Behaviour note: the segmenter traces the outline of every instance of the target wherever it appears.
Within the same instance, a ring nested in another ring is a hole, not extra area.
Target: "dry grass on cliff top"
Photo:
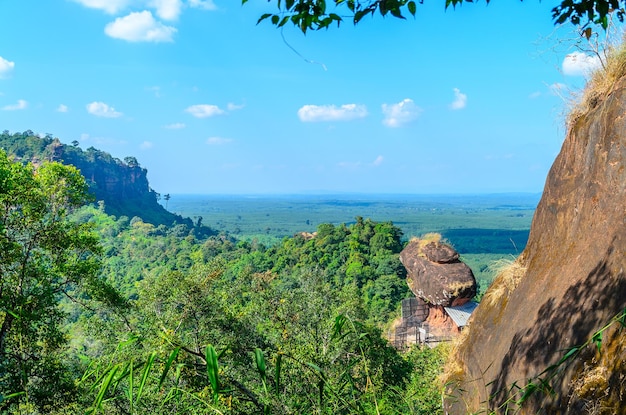
[[[579,118],[595,108],[599,103],[603,101],[622,77],[626,76],[626,33],[620,44],[609,49],[604,58],[601,58],[601,67],[593,72],[580,96],[576,99],[577,103],[572,108],[569,113],[567,120],[570,125],[574,124]]]
[[[499,302],[504,295],[508,295],[516,289],[526,271],[526,267],[521,264],[519,259],[514,260],[502,259],[498,261],[496,261],[489,267],[496,271],[496,277],[491,285],[482,298],[481,302],[485,302],[491,306],[492,306]]]

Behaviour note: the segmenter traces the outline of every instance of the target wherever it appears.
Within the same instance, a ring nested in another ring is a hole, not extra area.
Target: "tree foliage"
[[[68,220],[69,213],[89,199],[85,181],[76,169],[56,163],[44,163],[37,170],[32,166],[13,162],[0,150],[0,368],[0,410],[10,407],[14,402],[26,401],[40,409],[52,407],[69,398],[73,385],[62,358],[67,339],[63,331],[64,314],[58,306],[61,295],[76,301],[88,301],[93,298],[106,301],[110,304],[120,305],[123,301],[111,287],[97,278],[100,262],[100,248],[97,236],[92,232],[90,224],[78,224]],[[16,398],[3,401],[3,397],[11,395]]]
[[[109,216],[102,205],[81,206],[90,199],[86,182],[76,168],[45,161],[37,166],[12,161],[0,151],[0,413],[90,413],[131,414],[277,413],[364,414],[441,413],[437,406],[439,389],[433,380],[442,363],[419,351],[405,356],[390,346],[383,336],[383,327],[397,316],[399,301],[409,294],[398,255],[403,246],[401,230],[389,222],[376,222],[358,216],[352,224],[321,224],[316,234],[295,235],[269,247],[255,241],[239,241],[225,234],[218,235],[188,223],[156,226],[139,217]],[[29,158],[42,153],[41,143],[25,132],[29,149],[19,157]],[[97,150],[87,150],[87,155],[99,157]]]
[[[304,32],[326,28],[335,23],[339,25],[346,20],[357,25],[365,16],[373,16],[377,13],[384,17],[390,15],[395,18],[404,19],[407,15],[416,16],[418,5],[424,0],[280,0],[276,0],[277,12],[263,14],[257,22],[268,20],[274,25],[280,28],[290,22]],[[552,16],[555,24],[570,22],[575,25],[582,25],[584,30],[592,24],[601,25],[605,30],[608,26],[609,15],[613,12],[621,23],[624,19],[626,0],[562,0],[560,4],[552,9]],[[474,3],[474,0],[445,0],[445,7],[455,7],[464,3]],[[241,0],[244,5],[249,0]],[[491,1],[485,0],[487,4]]]

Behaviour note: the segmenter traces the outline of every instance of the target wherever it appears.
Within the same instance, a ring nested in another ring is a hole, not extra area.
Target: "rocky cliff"
[[[622,77],[604,91],[588,93],[587,108],[570,118],[568,131],[562,148],[548,175],[543,194],[532,223],[528,245],[513,268],[498,277],[475,312],[465,340],[458,348],[448,366],[448,396],[445,406],[449,414],[485,413],[556,414],[626,414],[626,382],[626,325],[612,319],[626,308],[626,170],[626,77]]]
[[[36,164],[45,161],[55,161],[72,165],[78,168],[86,179],[94,196],[96,201],[103,201],[106,213],[117,216],[140,217],[146,222],[156,225],[162,224],[169,225],[176,223],[187,223],[192,226],[191,219],[184,219],[165,210],[158,202],[156,193],[150,188],[147,177],[147,170],[141,167],[134,157],[128,157],[123,161],[113,157],[109,154],[91,147],[84,151],[76,145],[64,145],[57,139],[49,136],[42,138],[29,131],[14,134],[4,131],[0,136],[0,147],[18,159]]]

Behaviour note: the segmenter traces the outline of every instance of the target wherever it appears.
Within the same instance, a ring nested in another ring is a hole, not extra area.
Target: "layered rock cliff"
[[[553,414],[626,414],[626,382],[626,326],[611,319],[626,309],[626,77],[622,77],[608,90],[594,95],[588,102],[589,108],[571,119],[564,144],[548,175],[543,194],[532,223],[528,245],[513,268],[498,277],[475,312],[465,340],[458,348],[449,365],[446,412],[458,415],[483,411],[487,413]],[[598,331],[613,321],[605,331]]]
[[[113,157],[109,154],[91,147],[84,151],[76,145],[64,145],[57,139],[49,136],[44,138],[37,136],[31,131],[12,134],[5,130],[0,136],[0,148],[22,161],[37,164],[43,161],[55,161],[74,166],[79,169],[87,181],[96,201],[103,201],[106,213],[117,216],[140,217],[145,221],[157,225],[161,224],[168,225],[175,223],[187,223],[192,226],[191,219],[184,219],[167,211],[158,203],[157,193],[150,188],[147,176],[147,170],[141,167],[134,157],[128,157],[123,161]]]

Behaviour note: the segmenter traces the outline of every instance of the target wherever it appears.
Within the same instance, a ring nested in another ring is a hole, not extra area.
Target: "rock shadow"
[[[528,373],[528,379],[536,376],[551,365],[557,363],[569,348],[585,343],[595,331],[604,326],[612,317],[626,307],[626,279],[623,268],[615,275],[611,273],[610,262],[615,260],[613,255],[615,238],[603,258],[594,268],[585,279],[571,286],[561,299],[550,298],[539,308],[536,317],[537,324],[528,329],[517,332],[512,339],[509,350],[503,359],[501,371],[495,380],[489,384],[492,409],[498,408],[505,409],[507,400],[511,397],[511,386],[509,376],[513,368],[521,368]],[[551,385],[556,390],[552,404],[562,412],[568,402],[560,402],[567,397],[567,382],[556,381]],[[545,406],[547,396],[543,395],[526,403],[531,413],[553,413]],[[579,356],[579,360],[591,356]],[[587,353],[594,353],[591,349]],[[521,387],[525,385],[516,384]]]

